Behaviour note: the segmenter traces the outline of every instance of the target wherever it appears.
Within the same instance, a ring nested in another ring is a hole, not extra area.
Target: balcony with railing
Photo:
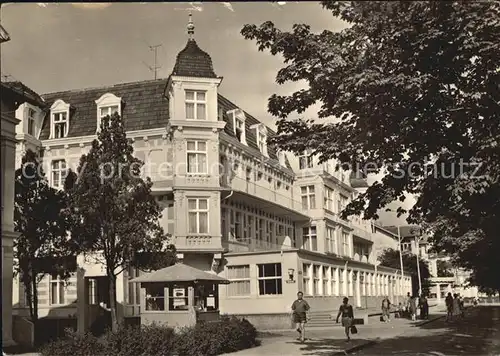
[[[224,248],[229,252],[249,252],[270,251],[274,251],[289,250],[294,249],[293,244],[293,240],[288,236],[278,236],[275,238],[275,242],[270,242],[265,240],[261,240],[253,238],[241,239],[230,239],[223,242]]]
[[[181,252],[186,251],[219,251],[223,248],[220,236],[216,236],[196,234],[193,234],[185,236],[171,236],[171,243],[175,245],[177,250]]]
[[[291,191],[292,187],[289,187],[289,190],[283,187],[275,189],[271,189],[271,187],[266,187],[264,183],[256,182],[251,180],[247,180],[237,176],[230,176],[223,173],[220,177],[220,184],[222,188],[233,191],[232,199],[246,201],[257,206],[263,210],[276,215],[284,215],[288,216],[295,221],[307,221],[310,219],[303,210],[301,201],[293,199]]]

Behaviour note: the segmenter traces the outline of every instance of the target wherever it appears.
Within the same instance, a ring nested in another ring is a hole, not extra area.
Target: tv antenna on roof
[[[162,67],[157,65],[157,56],[158,48],[162,46],[162,44],[157,44],[159,45],[148,45],[150,51],[154,51],[154,64],[155,65],[151,66],[144,62],[143,63],[150,71],[154,73],[154,78],[156,81],[157,77],[157,71]]]

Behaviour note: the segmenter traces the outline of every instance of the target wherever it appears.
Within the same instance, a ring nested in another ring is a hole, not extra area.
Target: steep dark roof
[[[183,50],[178,53],[175,65],[173,70],[172,75],[177,76],[196,77],[213,78],[217,77],[213,69],[212,61],[210,55],[204,51],[199,47],[194,39],[190,39]]]
[[[46,94],[42,95],[49,107],[57,100],[61,99],[71,106],[70,112],[68,137],[76,137],[96,134],[97,126],[97,104],[94,102],[104,94],[111,93],[122,99],[122,116],[125,128],[130,131],[166,127],[169,119],[168,106],[168,100],[164,95],[164,89],[168,79],[160,79],[137,82],[125,83],[102,87],[75,90]],[[49,139],[50,130],[49,119],[45,119],[39,140]]]
[[[167,84],[167,79],[154,80],[126,83],[96,88],[91,88],[52,93],[43,95],[48,108],[57,100],[61,99],[70,105],[69,128],[68,137],[95,135],[97,127],[97,104],[94,102],[104,94],[110,93],[122,98],[122,116],[126,130],[130,131],[166,127],[169,119],[169,106],[168,99],[164,97],[164,89]],[[237,142],[233,129],[233,124],[225,112],[240,108],[219,93],[218,98],[218,105],[224,112],[223,118],[226,123],[225,129],[221,136],[227,140]],[[259,150],[255,130],[249,127],[262,123],[251,115],[245,112],[246,118],[246,139],[248,146],[258,154]],[[47,116],[42,127],[40,140],[48,140],[50,133],[49,116]],[[272,161],[267,162],[277,166],[279,162],[275,148],[269,145],[268,150],[269,157]],[[267,127],[269,137],[276,133]],[[287,169],[292,170],[290,163],[286,161]]]
[[[2,90],[8,90],[17,95],[21,97],[31,104],[36,106],[43,107],[46,105],[42,97],[33,90],[28,87],[19,81],[11,81],[7,82],[1,82]]]
[[[232,119],[227,116],[227,111],[236,109],[240,109],[239,107],[223,96],[219,94],[218,97],[218,103],[219,107],[223,109],[223,118],[226,123],[224,130],[224,134],[231,137],[235,142],[238,141],[239,142],[235,135],[234,130]],[[261,122],[251,115],[244,111],[245,115],[245,127],[246,131],[245,134],[247,145],[254,150],[259,151],[255,130],[250,128],[253,125],[260,124]],[[278,161],[277,153],[274,147],[268,146],[268,152],[269,158],[273,159]],[[275,135],[275,132],[267,126],[268,137]],[[287,168],[292,170],[288,160],[286,160]]]

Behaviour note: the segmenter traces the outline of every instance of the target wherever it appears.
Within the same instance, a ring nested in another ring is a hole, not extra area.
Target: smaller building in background
[[[470,298],[478,296],[478,288],[474,286],[470,286],[467,281],[470,274],[469,272],[451,265],[450,257],[443,254],[438,254],[429,252],[432,246],[427,235],[420,235],[420,226],[414,225],[399,226],[399,233],[401,237],[401,247],[403,252],[409,252],[418,256],[424,261],[428,263],[430,273],[432,277],[429,279],[430,285],[430,298],[434,298],[439,302],[444,302],[444,299],[448,293],[457,294],[463,297]],[[448,273],[443,274],[438,265],[445,262],[449,263]],[[391,231],[397,235],[398,233],[398,227],[394,226],[387,226],[386,229]]]

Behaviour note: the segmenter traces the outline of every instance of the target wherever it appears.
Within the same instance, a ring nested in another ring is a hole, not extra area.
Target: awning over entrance
[[[131,280],[131,282],[149,283],[166,282],[166,283],[173,282],[211,282],[215,284],[229,284],[230,282],[226,279],[218,276],[214,274],[208,273],[190,266],[180,263],[167,267],[154,272],[149,273]]]
[[[276,202],[271,202],[256,195],[252,195],[241,191],[232,190],[233,194],[230,196],[229,200],[241,202],[255,207],[264,212],[276,215],[282,217],[286,217],[296,222],[303,222],[305,223],[310,221],[310,217],[296,210],[288,208]]]

